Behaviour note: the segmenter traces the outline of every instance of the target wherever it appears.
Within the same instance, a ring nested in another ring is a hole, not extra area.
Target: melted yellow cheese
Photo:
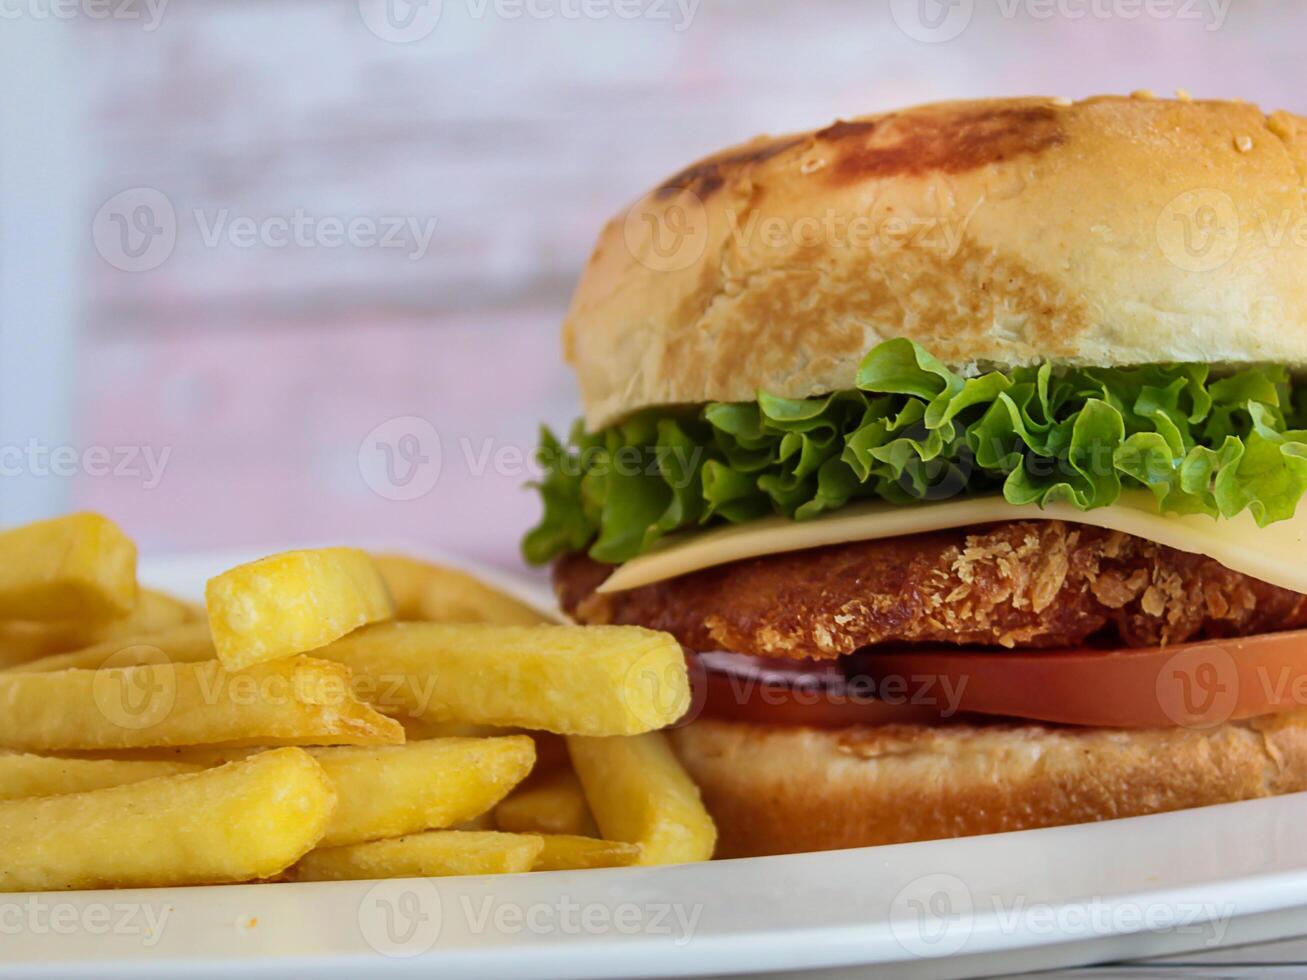
[[[779,516],[726,526],[667,541],[650,552],[621,565],[598,590],[605,593],[625,590],[741,559],[848,542],[879,539],[1010,520],[1051,519],[1096,526],[1137,536],[1180,551],[1205,555],[1235,571],[1284,588],[1307,593],[1307,506],[1300,506],[1295,517],[1260,529],[1247,511],[1228,521],[1200,515],[1173,516],[1159,514],[1153,496],[1144,490],[1123,495],[1118,504],[1085,512],[1065,504],[1015,506],[996,496],[907,506],[876,502],[851,506],[809,521],[797,522]]]

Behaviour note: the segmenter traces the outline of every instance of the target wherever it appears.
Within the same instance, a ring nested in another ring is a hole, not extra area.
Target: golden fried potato
[[[75,759],[22,753],[0,752],[0,800],[78,793],[136,782],[157,777],[199,771],[205,767],[179,761],[138,761]]]
[[[153,633],[108,640],[91,646],[45,657],[9,668],[10,671],[27,673],[77,669],[98,669],[107,665],[118,668],[167,662],[191,663],[215,659],[216,655],[207,622],[193,622],[169,628]]]
[[[664,727],[683,715],[691,703],[688,678],[681,646],[668,634],[627,626],[496,626],[480,624],[388,623],[366,627],[315,652],[316,656],[347,665],[354,673],[358,694],[389,713],[439,721],[459,721],[571,734],[604,735],[633,734]]]
[[[0,532],[0,620],[47,621],[97,621],[126,616],[133,611],[137,597],[135,544],[112,522],[97,513],[77,513]]]
[[[532,870],[541,871],[572,870],[592,868],[623,867],[639,863],[640,847],[629,843],[597,839],[593,837],[562,834],[545,834],[541,836],[543,847]]]
[[[367,553],[355,548],[330,548],[287,552],[236,567],[210,580],[206,587],[206,603],[215,649],[224,666],[231,670],[314,650],[365,624],[393,618],[394,606],[381,574]]]
[[[371,557],[382,576],[394,601],[395,611],[394,618],[401,621],[415,621],[423,619],[421,609],[422,595],[435,567],[431,563],[404,555],[392,553],[372,553]]]
[[[339,804],[320,846],[331,847],[449,827],[472,819],[491,809],[530,772],[535,756],[533,742],[527,735],[498,738],[447,738],[375,748],[351,747],[316,749],[311,752],[332,780],[338,791]]]
[[[640,845],[639,865],[655,865],[710,860],[716,843],[716,828],[701,801],[698,789],[677,760],[664,734],[657,732],[632,737],[604,738],[569,737],[569,752],[593,814],[604,837]]]
[[[43,622],[19,620],[0,622],[0,667],[10,667],[59,653],[164,630],[202,618],[202,612],[189,604],[161,592],[143,588],[138,591],[138,602],[130,614],[113,620],[78,620]]]
[[[255,745],[251,746],[166,746],[96,750],[64,750],[44,755],[44,757],[77,760],[179,763],[197,769],[205,769],[245,759],[279,746]]]
[[[447,623],[482,623],[498,625],[533,625],[558,621],[539,610],[465,572],[444,566],[429,565],[430,575],[419,597],[417,618],[425,621]]]
[[[165,663],[119,668],[0,674],[0,748],[45,752],[122,749],[184,745],[250,745],[397,744],[405,741],[401,725],[353,697],[348,671],[338,665],[302,656],[260,665],[238,673],[225,672],[216,660],[192,664]]]
[[[320,766],[302,749],[284,748],[202,772],[168,776],[89,792],[0,802],[0,892],[86,888],[168,886],[246,881],[278,874],[312,848],[322,836],[335,804],[335,790]]]
[[[543,848],[543,841],[539,836],[508,834],[490,831],[437,830],[408,836],[334,848],[324,848],[312,851],[287,872],[286,879],[296,881],[353,880],[399,877],[426,877],[515,873],[531,870]]]
[[[509,832],[566,835],[597,836],[597,828],[590,812],[579,781],[570,767],[531,779],[530,783],[516,790],[495,808],[495,819],[498,829]]]

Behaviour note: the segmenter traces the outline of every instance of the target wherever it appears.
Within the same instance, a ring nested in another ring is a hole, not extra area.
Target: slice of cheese
[[[597,591],[607,593],[630,589],[741,559],[849,542],[880,539],[1010,520],[1048,519],[1096,526],[1137,536],[1181,551],[1205,555],[1235,571],[1290,590],[1307,593],[1307,506],[1300,507],[1294,518],[1261,529],[1247,511],[1228,521],[1200,515],[1160,515],[1153,496],[1145,490],[1124,494],[1117,504],[1084,512],[1066,504],[1013,505],[998,496],[905,506],[876,502],[851,506],[803,523],[775,516],[667,540],[663,545],[618,567]]]

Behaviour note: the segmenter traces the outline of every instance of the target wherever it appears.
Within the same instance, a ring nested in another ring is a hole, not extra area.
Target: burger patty
[[[1013,521],[975,528],[837,545],[744,560],[610,595],[594,592],[612,569],[579,554],[560,559],[554,566],[555,587],[563,609],[579,622],[641,625],[670,632],[685,646],[696,651],[721,650],[764,657],[833,658],[875,644],[918,643],[1052,648],[1101,643],[1147,646],[1307,627],[1307,596],[1255,580],[1211,560],[1114,531],[1057,521]]]

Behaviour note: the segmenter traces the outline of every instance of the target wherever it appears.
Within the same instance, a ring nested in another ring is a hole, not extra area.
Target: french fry
[[[576,775],[569,768],[558,770],[517,789],[495,808],[495,821],[498,829],[509,832],[566,835],[596,836],[598,831]]]
[[[395,600],[396,620],[411,621],[486,623],[502,625],[531,625],[556,621],[539,610],[461,570],[399,554],[386,553],[372,555]]]
[[[90,792],[0,802],[0,892],[107,887],[144,887],[239,882],[276,875],[312,848],[325,830],[335,803],[335,790],[320,766],[304,750],[289,748],[265,752],[248,760],[197,773],[168,776]]]
[[[703,805],[698,790],[673,753],[664,734],[657,732],[633,737],[611,738],[568,738],[570,756],[597,824],[605,838],[637,844],[642,848],[638,864],[655,865],[709,860],[716,843],[716,828]]]
[[[216,655],[207,622],[195,622],[173,627],[158,632],[110,640],[80,649],[45,657],[9,668],[10,671],[28,673],[78,669],[96,670],[106,666],[125,667],[163,663],[192,663],[214,659]]]
[[[169,746],[108,750],[65,750],[44,757],[78,760],[179,763],[197,769],[206,769],[236,761],[240,761],[275,747],[274,746]]]
[[[397,719],[401,722],[409,741],[422,741],[438,738],[461,737],[489,737],[512,734],[516,734],[520,730],[495,726],[460,722],[438,722],[402,716]]]
[[[0,620],[104,620],[128,615],[136,604],[136,547],[114,523],[99,514],[80,513],[37,522],[0,533]]]
[[[110,669],[0,674],[0,748],[45,752],[124,749],[184,745],[258,745],[391,744],[404,742],[403,727],[352,696],[348,671],[337,665],[303,656],[256,666],[240,673],[227,673],[216,660],[192,664],[159,664]]]
[[[328,548],[319,550],[286,552],[239,566],[211,579],[206,585],[206,604],[216,652],[225,667],[232,670],[317,649],[365,624],[393,618],[394,606],[379,570],[365,552],[351,548]]]
[[[593,837],[562,834],[545,834],[541,836],[543,847],[532,870],[538,871],[571,870],[594,868],[623,867],[639,863],[640,847],[629,843],[597,839]]]
[[[487,812],[530,772],[535,757],[533,742],[527,735],[498,738],[448,738],[376,748],[325,748],[311,752],[338,788],[339,805],[319,846],[334,847],[453,826]]]
[[[461,721],[570,734],[601,735],[637,734],[676,722],[690,706],[690,693],[683,653],[675,639],[667,634],[629,626],[497,626],[478,624],[390,623],[365,627],[313,654],[351,667],[359,694],[387,712],[435,721]]]
[[[52,622],[16,621],[0,622],[0,666],[13,666],[55,654],[84,648],[92,645],[165,630],[200,618],[196,609],[183,601],[155,590],[139,589],[137,604],[130,614],[117,619],[100,621],[80,620]]]
[[[355,880],[399,877],[425,877],[517,873],[531,870],[544,846],[540,837],[485,831],[438,830],[396,838],[334,848],[325,848],[311,851],[287,872],[286,879],[296,881]]]
[[[4,800],[76,793],[132,783],[162,776],[199,771],[204,767],[183,762],[72,759],[19,753],[0,753],[0,801]]]
[[[405,555],[392,553],[372,553],[372,558],[387,585],[395,605],[395,619],[403,621],[416,621],[422,619],[421,605],[422,594],[430,576],[431,564]]]
[[[556,621],[535,608],[465,572],[444,566],[428,565],[429,574],[418,600],[418,618],[425,621],[445,623],[481,623],[501,625],[534,625]]]

